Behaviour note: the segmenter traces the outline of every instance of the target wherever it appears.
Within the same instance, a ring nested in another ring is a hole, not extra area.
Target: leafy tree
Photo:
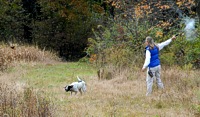
[[[10,42],[11,42],[15,41],[19,43],[23,41],[24,37],[23,28],[24,22],[27,17],[23,13],[24,9],[23,11],[21,0],[7,1],[9,0],[1,0],[0,3],[1,6],[0,11],[0,34],[1,32],[0,37],[1,41]]]
[[[196,11],[199,17],[199,23],[200,21],[200,1],[199,0],[195,0],[196,6],[197,7],[193,7],[193,10]]]
[[[36,1],[38,0],[22,0],[22,2],[23,6],[22,6],[24,10],[23,14],[29,17],[26,18],[26,20],[24,20],[24,26],[23,24],[24,30],[24,42],[29,44],[33,44],[33,42],[35,42],[32,37],[33,37],[33,33],[32,35],[33,30],[31,26],[33,21],[39,20],[38,17],[40,15],[41,15],[40,9],[42,8],[37,3]]]
[[[107,21],[109,25],[102,24],[101,28],[98,27],[94,29],[94,37],[89,38],[90,45],[87,51],[91,58],[90,57],[91,62],[100,63],[100,67],[103,64],[109,63],[116,65],[125,66],[135,63],[133,64],[143,63],[140,61],[143,56],[143,49],[142,44],[146,36],[150,35],[154,38],[156,42],[160,42],[165,40],[177,33],[184,28],[182,21],[182,17],[183,18],[187,16],[193,16],[197,15],[190,9],[193,4],[194,6],[194,1],[167,1],[153,2],[146,0],[142,0],[137,2],[133,1],[128,1],[118,0],[113,4],[115,7],[115,15],[114,19],[110,19]],[[166,62],[170,55],[175,55],[169,60],[178,60],[178,54],[176,54],[179,49],[173,51],[168,48],[164,52],[162,58],[166,60]],[[197,53],[197,51],[191,51],[186,53],[187,59],[192,53]],[[183,65],[191,62],[192,58],[185,60],[184,58],[185,62]],[[195,57],[191,57],[195,60],[198,55],[199,54],[195,54]],[[196,46],[199,44],[194,42]],[[177,44],[175,48],[179,47]]]
[[[52,1],[50,2],[46,0],[39,0],[38,3],[41,7],[41,12],[40,19],[42,20],[37,20],[31,23],[34,25],[32,25],[34,37],[33,37],[37,44],[41,47],[45,47],[49,49],[52,49],[59,52],[59,55],[67,58],[68,59],[79,58],[85,55],[83,51],[84,49],[87,45],[87,39],[89,34],[90,36],[91,28],[92,24],[93,26],[93,21],[91,21],[91,13],[89,4],[90,3],[85,0],[73,0],[65,1],[67,0]]]

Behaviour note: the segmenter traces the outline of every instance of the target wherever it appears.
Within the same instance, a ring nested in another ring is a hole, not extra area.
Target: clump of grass
[[[97,72],[98,79],[104,80],[108,80],[116,78],[119,78],[125,80],[131,80],[139,78],[141,74],[139,71],[138,73],[139,69],[139,68],[135,66],[128,67],[120,66],[122,67],[117,67],[113,65],[107,65],[105,66],[100,68]]]
[[[192,108],[194,111],[194,115],[197,117],[199,117],[200,115],[200,104],[196,104],[192,106]]]
[[[45,48],[44,50],[40,50],[39,48],[31,46],[19,46],[13,47],[5,45],[1,45],[0,48],[0,70],[4,70],[10,66],[14,63],[20,61],[30,62],[34,61],[38,62],[41,61],[58,60],[58,57],[53,52],[45,51]]]
[[[1,92],[0,101],[0,116],[5,117],[3,116],[14,117],[40,117],[40,116],[44,117],[48,116],[49,117],[53,117],[55,113],[55,112],[52,101],[45,97],[34,92],[33,89],[29,88],[25,88],[24,91],[25,92],[19,92],[15,89],[9,88],[10,86],[4,84],[0,84],[0,94]]]

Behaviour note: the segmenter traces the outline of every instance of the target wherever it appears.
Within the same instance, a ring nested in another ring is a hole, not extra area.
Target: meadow
[[[165,86],[164,90],[157,89],[155,82],[154,84],[153,94],[147,97],[145,96],[146,90],[146,83],[145,79],[146,73],[141,71],[139,67],[125,68],[116,72],[112,79],[108,80],[104,79],[98,81],[97,72],[98,69],[89,63],[79,62],[63,62],[55,60],[43,59],[39,61],[24,61],[26,60],[16,61],[5,70],[1,72],[0,79],[1,82],[0,87],[1,94],[0,115],[4,117],[27,117],[31,116],[40,117],[111,117],[189,117],[200,116],[200,93],[199,89],[200,85],[200,74],[199,70],[192,69],[185,67],[184,69],[176,66],[162,66],[162,79]],[[64,87],[72,82],[77,81],[76,75],[78,76],[86,82],[87,86],[87,92],[82,95],[79,93],[76,95],[70,95],[70,92],[65,92]]]

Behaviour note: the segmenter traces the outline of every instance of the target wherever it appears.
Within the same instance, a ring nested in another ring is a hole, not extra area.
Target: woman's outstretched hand
[[[176,36],[174,34],[173,37],[170,39],[175,40],[176,38]]]

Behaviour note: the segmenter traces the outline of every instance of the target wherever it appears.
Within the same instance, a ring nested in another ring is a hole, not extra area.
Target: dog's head
[[[71,89],[72,87],[73,89],[73,85],[69,85],[69,86],[64,87],[66,92],[70,91]]]

